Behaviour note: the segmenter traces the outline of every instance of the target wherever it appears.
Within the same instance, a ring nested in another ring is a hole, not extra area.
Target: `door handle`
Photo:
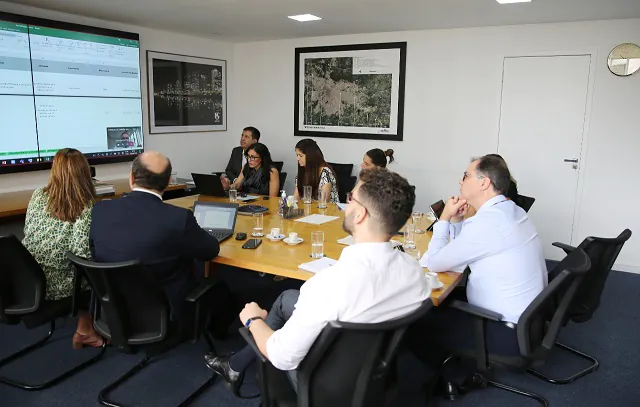
[[[578,163],[578,159],[564,159],[564,162],[573,163]]]

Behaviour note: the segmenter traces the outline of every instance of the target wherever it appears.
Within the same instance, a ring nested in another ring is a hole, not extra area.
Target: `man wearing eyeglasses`
[[[224,174],[221,175],[221,180],[225,189],[228,189],[231,183],[235,182],[247,161],[246,153],[249,147],[260,141],[260,131],[254,127],[250,126],[245,128],[244,128],[241,135],[240,146],[234,148],[231,155]]]
[[[430,288],[422,267],[410,256],[393,248],[390,240],[411,216],[415,200],[414,188],[400,175],[385,170],[363,170],[359,176],[359,181],[349,197],[342,228],[354,237],[356,243],[344,249],[337,263],[315,275],[302,286],[300,290],[289,290],[282,293],[268,312],[255,303],[246,304],[239,316],[241,321],[250,331],[259,349],[277,369],[288,371],[295,388],[296,382],[295,370],[304,358],[326,324],[331,321],[340,321],[360,323],[377,323],[401,317],[417,309],[430,294]],[[245,369],[256,359],[252,348],[246,347],[234,355],[221,357],[210,354],[205,357],[206,365],[217,374],[223,377],[237,396]]]

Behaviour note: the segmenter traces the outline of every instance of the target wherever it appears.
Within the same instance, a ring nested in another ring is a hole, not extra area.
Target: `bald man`
[[[106,200],[96,203],[93,210],[90,236],[93,259],[98,262],[116,262],[138,260],[149,265],[149,269],[165,290],[171,306],[174,320],[181,320],[182,304],[185,297],[197,284],[193,271],[194,260],[209,261],[219,254],[219,245],[218,240],[199,227],[193,214],[190,210],[162,203],[162,195],[169,183],[172,168],[169,159],[159,152],[149,151],[138,156],[133,162],[130,177],[130,185],[132,192],[120,199]],[[215,304],[216,307],[228,308],[228,304]],[[223,294],[217,300],[226,301]]]

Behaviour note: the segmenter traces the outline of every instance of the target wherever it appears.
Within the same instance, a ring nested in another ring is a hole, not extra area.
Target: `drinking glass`
[[[178,183],[178,174],[177,172],[173,172],[171,173],[170,184],[173,185],[177,185]]]
[[[318,208],[322,209],[326,209],[327,207],[327,202],[328,198],[327,196],[327,192],[321,189],[321,190],[318,191]]]
[[[413,211],[412,214],[412,218],[415,231],[416,234],[421,234],[425,233],[425,230],[419,228],[421,219],[422,219],[424,215],[422,212],[418,211]]]
[[[232,186],[229,190],[229,199],[231,203],[236,203],[238,202],[237,197],[237,190],[233,187]]]
[[[324,255],[324,233],[321,231],[316,231],[311,233],[311,247],[312,245],[311,257],[315,259],[322,258]]]
[[[414,225],[410,224],[408,224],[404,232],[404,239],[403,248],[406,249],[414,249],[416,248],[415,243],[415,229]]]
[[[260,237],[264,236],[263,231],[263,213],[254,213],[253,216],[253,224],[254,224],[252,236],[256,237]]]
[[[308,204],[312,203],[313,198],[312,197],[312,186],[307,185],[303,187],[303,193],[302,202]]]

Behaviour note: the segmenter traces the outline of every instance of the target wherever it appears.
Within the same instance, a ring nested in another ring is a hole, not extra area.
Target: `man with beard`
[[[254,302],[246,304],[239,316],[241,321],[251,332],[260,350],[277,369],[288,371],[295,387],[296,381],[295,370],[304,358],[326,324],[330,321],[339,321],[359,323],[376,323],[401,317],[417,309],[430,294],[430,288],[422,268],[415,259],[400,251],[393,249],[390,239],[404,225],[411,215],[415,201],[414,187],[409,184],[406,179],[390,171],[370,170],[360,172],[358,183],[348,197],[343,228],[354,237],[356,243],[344,249],[337,263],[315,275],[302,286],[300,290],[287,290],[279,296],[268,313]],[[224,379],[237,396],[245,370],[255,359],[255,352],[248,346],[234,354],[225,356],[205,355],[206,365]]]

